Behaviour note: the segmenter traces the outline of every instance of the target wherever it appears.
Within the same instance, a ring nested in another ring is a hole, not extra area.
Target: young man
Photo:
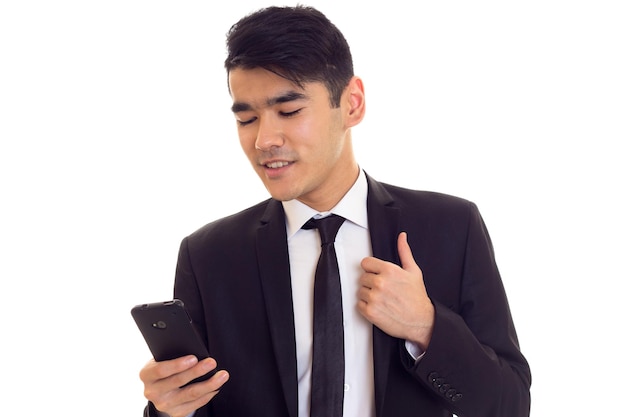
[[[365,115],[365,98],[362,80],[354,75],[349,47],[339,30],[315,9],[300,6],[262,9],[240,20],[228,33],[226,69],[241,146],[272,198],[234,215],[206,225],[183,240],[177,266],[174,295],[184,301],[190,315],[213,357],[200,362],[191,356],[159,363],[151,361],[140,372],[149,402],[145,415],[238,417],[259,416],[307,417],[314,402],[312,382],[314,331],[313,291],[320,246],[318,231],[304,228],[309,219],[335,214],[344,218],[334,243],[341,282],[342,325],[340,378],[339,411],[325,411],[327,417],[345,416],[362,417],[444,416],[519,417],[530,415],[530,369],[521,353],[488,234],[477,209],[471,202],[441,194],[408,190],[377,182],[360,168],[353,153],[351,130]],[[178,388],[218,366],[220,370],[210,380]]]

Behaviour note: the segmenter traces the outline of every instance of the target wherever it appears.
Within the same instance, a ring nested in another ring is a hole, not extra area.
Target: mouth
[[[270,161],[263,161],[259,164],[264,173],[265,178],[272,180],[277,180],[283,178],[290,169],[294,165],[295,161],[277,160],[272,160]]]
[[[283,161],[272,161],[264,164],[262,165],[265,167],[271,169],[279,169],[287,166],[291,164],[291,162]]]

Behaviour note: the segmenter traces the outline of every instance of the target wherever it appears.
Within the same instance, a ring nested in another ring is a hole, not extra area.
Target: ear
[[[346,127],[351,127],[355,126],[361,122],[365,114],[365,97],[363,83],[361,77],[353,76],[344,92],[344,96],[343,98],[345,105],[345,117]]]

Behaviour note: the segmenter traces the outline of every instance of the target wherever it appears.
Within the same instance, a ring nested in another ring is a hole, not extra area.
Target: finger
[[[361,262],[361,268],[367,273],[380,274],[385,262],[377,258],[373,257],[365,257]]]
[[[140,379],[145,382],[162,380],[171,376],[182,372],[195,366],[198,362],[196,357],[192,355],[175,359],[158,362],[151,360],[148,363],[140,372]]]
[[[359,280],[359,285],[368,289],[370,289],[373,287],[375,278],[376,278],[377,274],[371,272],[367,272],[365,271],[360,275]]]
[[[190,369],[180,373],[174,376],[173,383],[182,386],[198,378],[203,376],[216,369],[218,363],[211,357],[209,357],[200,362],[196,365]]]
[[[179,415],[186,416],[192,411],[201,407],[218,394],[220,389],[229,380],[229,373],[223,369],[219,371],[206,381],[196,382],[187,385],[190,381],[188,375],[182,378],[182,376],[191,372],[196,372],[200,368],[202,372],[209,368],[214,368],[215,361],[206,359],[190,370],[173,376],[168,382],[162,381],[158,383],[162,385],[166,383],[171,386],[164,391],[163,388],[153,394],[149,392],[146,398],[153,402],[158,409],[168,413],[170,415]],[[201,369],[205,364],[206,369]],[[180,381],[172,384],[176,380]],[[181,386],[182,382],[186,385]]]
[[[188,416],[193,410],[197,410],[206,404],[218,394],[221,388],[229,379],[229,375],[227,371],[221,370],[208,380],[203,382],[194,383],[189,385],[181,391],[182,399],[183,403],[179,405],[177,409],[180,411],[180,415]]]
[[[183,398],[188,401],[196,399],[208,393],[213,392],[217,393],[228,380],[230,376],[226,370],[220,370],[208,379],[204,381],[195,382],[187,385],[182,389],[184,396]]]
[[[401,264],[403,269],[409,271],[415,270],[419,268],[413,256],[412,251],[409,245],[408,240],[408,236],[406,232],[401,232],[398,237],[398,243],[397,241],[399,255]]]

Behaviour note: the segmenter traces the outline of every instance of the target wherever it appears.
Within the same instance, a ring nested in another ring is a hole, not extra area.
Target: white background
[[[199,226],[268,197],[239,148],[223,69],[225,32],[243,14],[271,3],[255,1],[220,3],[205,1],[26,1],[0,3],[0,234],[2,414],[84,416],[140,416],[144,403],[138,372],[150,355],[128,312],[134,304],[170,298],[179,240]],[[367,119],[353,131],[359,162],[376,180],[459,195],[477,203],[490,230],[522,346],[533,370],[533,416],[622,414],[624,361],[623,264],[625,253],[624,153],[626,104],[626,15],[621,1],[427,1],[409,2],[310,1],[341,28],[352,46],[356,72],[364,79],[368,101]]]

